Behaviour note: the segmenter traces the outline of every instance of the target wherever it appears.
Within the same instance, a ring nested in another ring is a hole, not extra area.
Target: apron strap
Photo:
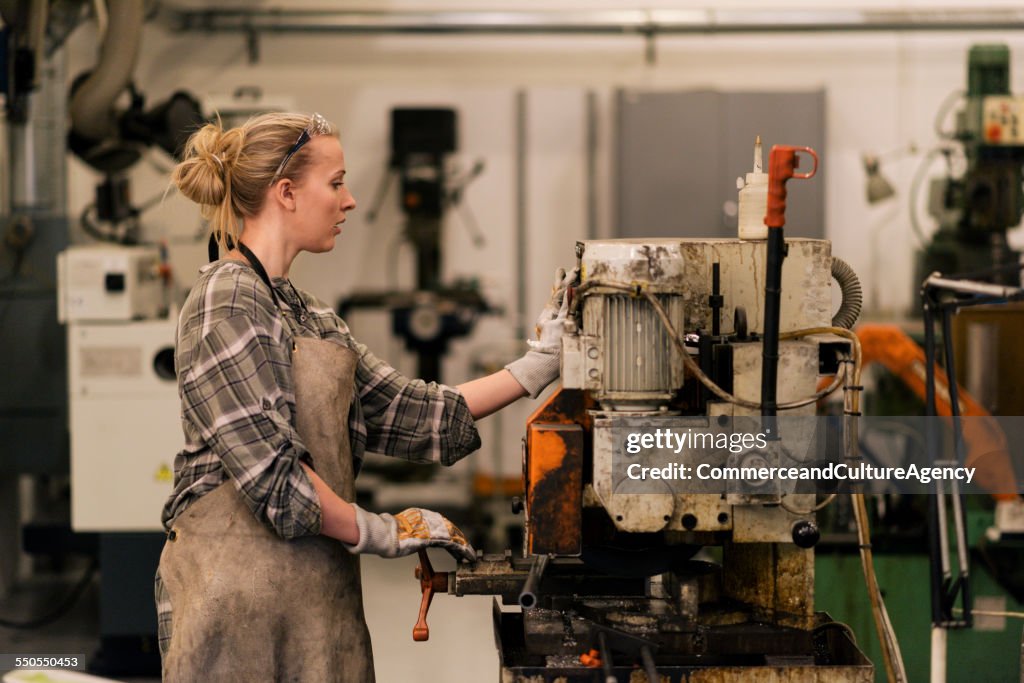
[[[208,259],[211,264],[219,259],[219,246],[217,242],[215,234],[211,232],[208,242]],[[229,236],[226,236],[226,245],[229,250],[235,247],[233,239]]]
[[[259,277],[266,285],[270,291],[276,308],[280,309],[280,302],[276,292],[263,265],[256,255],[243,243],[239,240],[237,244],[237,248],[246,258]]]
[[[259,277],[266,285],[270,292],[276,308],[280,309],[280,302],[263,265],[256,255],[245,245],[240,241],[235,245],[229,236],[227,240],[227,248],[237,248],[246,258]],[[219,246],[216,240],[215,235],[211,232],[208,243],[208,254],[209,262],[212,263],[219,259]]]
[[[212,263],[219,259],[219,246],[212,231],[208,241],[208,254],[209,262]]]

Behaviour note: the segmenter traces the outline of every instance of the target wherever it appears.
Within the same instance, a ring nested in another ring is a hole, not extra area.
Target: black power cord
[[[78,600],[91,582],[98,569],[99,563],[98,558],[93,558],[82,577],[63,600],[52,610],[44,614],[25,621],[17,621],[0,618],[0,627],[21,630],[30,630],[42,627],[55,621],[65,615]]]

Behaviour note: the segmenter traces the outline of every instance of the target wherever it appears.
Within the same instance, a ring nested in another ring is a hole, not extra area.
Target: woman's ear
[[[294,189],[295,191],[295,186],[292,180],[288,178],[282,178],[273,184],[269,190],[270,198],[287,211],[294,211],[296,205]]]

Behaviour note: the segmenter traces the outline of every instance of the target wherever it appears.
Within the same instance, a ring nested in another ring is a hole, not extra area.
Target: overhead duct
[[[101,39],[100,59],[95,69],[78,76],[71,85],[71,130],[68,136],[68,148],[93,168],[108,176],[122,173],[138,161],[147,146],[158,145],[174,157],[180,154],[189,135],[203,123],[204,119],[198,101],[187,92],[178,91],[168,99],[146,111],[144,95],[133,86],[132,77],[139,51],[144,14],[144,3],[134,0],[110,0],[107,10],[108,20]],[[131,94],[131,102],[125,107],[115,106],[120,96],[127,91]],[[103,219],[116,219],[121,214],[116,213]]]
[[[76,135],[93,140],[102,140],[116,134],[117,120],[114,109],[114,103],[120,94],[129,86],[135,66],[139,50],[144,14],[143,4],[137,0],[109,0],[109,22],[100,51],[100,59],[96,67],[87,78],[74,92],[70,109],[72,130]]]

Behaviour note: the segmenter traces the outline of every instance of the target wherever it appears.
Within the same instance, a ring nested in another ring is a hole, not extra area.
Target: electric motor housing
[[[563,338],[562,386],[588,390],[604,409],[637,412],[657,410],[666,405],[684,382],[683,362],[669,332],[640,290],[656,295],[678,335],[712,329],[712,268],[718,263],[723,304],[718,313],[722,333],[733,333],[734,311],[743,308],[750,333],[763,331],[765,248],[764,241],[732,239],[646,239],[589,240],[578,244],[581,253],[582,329]],[[825,240],[787,239],[788,254],[783,269],[780,332],[831,324],[831,243]]]

